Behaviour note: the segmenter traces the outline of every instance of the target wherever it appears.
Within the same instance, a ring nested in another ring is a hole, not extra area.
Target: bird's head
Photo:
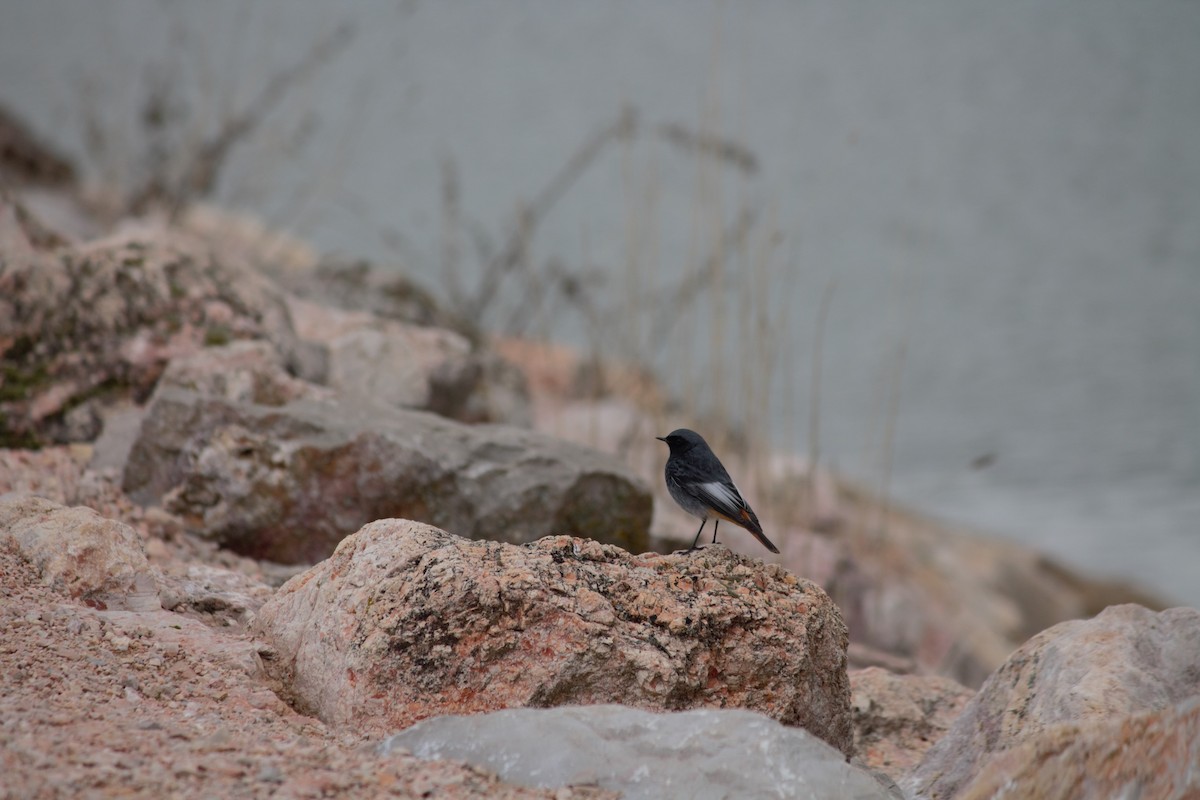
[[[655,437],[669,445],[671,455],[680,455],[697,446],[706,446],[705,440],[695,431],[681,428],[673,431],[664,437]]]

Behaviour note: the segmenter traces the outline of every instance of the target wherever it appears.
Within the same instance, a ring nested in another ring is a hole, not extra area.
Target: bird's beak
[[[657,440],[665,442],[667,441],[665,437],[655,437]]]

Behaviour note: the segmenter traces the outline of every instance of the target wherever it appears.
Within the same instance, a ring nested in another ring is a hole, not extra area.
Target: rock
[[[335,734],[316,720],[296,714],[264,684],[256,645],[233,629],[213,627],[168,611],[137,613],[96,610],[52,593],[11,549],[0,546],[0,737],[0,784],[5,798],[120,796],[146,798],[177,797],[293,798],[335,796],[362,798],[414,797],[562,800],[614,800],[615,794],[589,786],[544,790],[516,787],[478,769],[444,761],[432,762],[401,754],[382,759],[355,737]]]
[[[160,504],[189,520],[192,529],[246,555],[287,563],[313,562],[327,556],[342,538],[372,520],[398,516],[426,521],[468,537],[528,541],[554,532],[584,535],[635,550],[645,549],[651,506],[649,492],[641,480],[615,458],[537,433],[501,426],[465,426],[427,413],[379,407],[358,408],[301,400],[276,408],[206,396],[172,386],[163,386],[155,393],[124,471],[123,486],[134,499],[146,505]]]
[[[72,445],[45,448],[40,450],[22,450],[0,449],[0,495],[15,494],[35,495],[61,505],[76,505],[82,476],[91,454],[86,445]]]
[[[527,428],[532,427],[532,407],[523,372],[499,356],[485,349],[479,348],[473,350],[463,358],[448,360],[436,366],[429,375],[428,409],[442,416],[472,424],[495,422]]]
[[[91,509],[83,507],[66,508],[43,498],[27,495],[8,495],[0,499],[0,537],[15,544],[22,557],[37,568],[42,581],[56,591],[100,607],[146,610],[159,608],[155,583],[137,533],[126,524],[104,518]]]
[[[1111,607],[1093,619],[1061,623],[1039,634],[1016,651],[985,683],[942,739],[932,747],[905,784],[912,794],[932,798],[954,797],[974,779],[995,753],[1013,748],[1056,725],[1068,723],[1086,727],[1103,724],[1130,714],[1162,710],[1200,693],[1200,611],[1180,607],[1157,613],[1136,605]]]
[[[896,675],[877,667],[850,671],[856,759],[868,767],[898,778],[914,767],[933,743],[942,736],[975,693],[950,679],[938,676]]]
[[[530,400],[523,373],[496,355],[476,347],[470,340],[453,330],[421,326],[378,317],[362,311],[345,311],[291,298],[289,306],[299,334],[307,340],[322,345],[327,351],[327,383],[343,398],[355,404],[370,401],[406,408],[427,410],[467,423],[497,422],[529,427],[531,420]]]
[[[331,390],[296,378],[287,372],[282,358],[270,342],[259,340],[245,340],[218,347],[209,347],[195,353],[171,359],[160,380],[161,384],[190,390],[207,396],[218,397],[232,402],[249,403],[267,406],[281,406],[298,399],[305,398],[333,402],[335,395]]]
[[[238,265],[225,262],[180,234],[147,232],[143,238],[114,237],[80,247],[0,261],[0,446],[26,446],[93,438],[100,432],[100,406],[113,397],[145,399],[171,357],[239,339],[270,339],[289,365],[302,363],[304,348],[293,332],[281,294],[259,276]]]
[[[635,556],[619,548],[584,539],[553,535],[522,546],[465,540],[424,524],[402,520],[381,520],[346,538],[329,559],[288,582],[260,609],[255,629],[279,654],[268,667],[295,701],[331,724],[369,731],[393,731],[435,714],[487,712],[503,708],[618,703],[650,710],[680,710],[705,707],[746,708],[805,729],[848,754],[852,745],[846,660],[847,631],[836,608],[818,587],[778,568],[715,546],[691,553]]]
[[[1192,798],[1200,796],[1200,698],[1194,697],[1170,708],[1123,717],[1101,725],[1055,725],[1020,745],[998,754],[960,796],[968,800],[981,800],[998,797],[1145,798]]]
[[[197,617],[204,623],[229,627],[244,625],[272,594],[272,589],[265,584],[241,573],[204,564],[189,564],[177,574],[167,572],[160,580],[160,598],[163,609]]]
[[[380,749],[386,754],[402,748],[422,758],[456,760],[497,773],[504,780],[526,786],[548,788],[566,784],[592,783],[619,792],[623,800],[659,800],[663,798],[707,799],[769,797],[821,800],[828,798],[897,798],[869,774],[846,763],[842,753],[803,730],[786,727],[763,715],[743,710],[709,709],[663,714],[615,705],[546,709],[512,709],[474,716],[443,716],[426,720],[388,739]]]

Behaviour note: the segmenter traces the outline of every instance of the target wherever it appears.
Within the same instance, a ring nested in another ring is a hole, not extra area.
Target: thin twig
[[[814,346],[809,423],[809,477],[810,497],[815,499],[818,463],[820,455],[819,441],[823,346],[823,340],[832,299],[836,286],[836,278],[831,277],[825,285],[820,304],[814,341]]]
[[[689,274],[676,286],[663,292],[654,302],[658,307],[671,309],[670,313],[654,314],[650,342],[663,342],[671,333],[677,320],[683,315],[683,310],[689,308],[701,292],[712,284],[721,264],[720,259],[735,249],[749,234],[757,218],[758,212],[757,208],[743,207],[737,219],[721,237],[721,241],[733,243],[733,247],[718,248],[707,257],[699,270]]]
[[[305,57],[291,67],[275,74],[243,110],[225,120],[220,129],[191,153],[178,186],[164,198],[159,198],[162,188],[162,175],[151,175],[142,188],[133,193],[128,206],[136,212],[157,199],[166,199],[171,217],[177,217],[188,203],[199,197],[210,195],[233,148],[250,136],[296,85],[307,79],[314,71],[340,53],[353,40],[353,27],[344,23],[326,37],[315,44]]]
[[[628,135],[636,126],[636,112],[626,107],[613,124],[598,132],[580,147],[534,198],[532,202],[519,210],[516,223],[504,247],[486,263],[475,296],[465,309],[467,318],[478,320],[496,295],[500,285],[506,277],[521,265],[527,256],[528,244],[540,222],[594,161],[609,143],[620,136]]]

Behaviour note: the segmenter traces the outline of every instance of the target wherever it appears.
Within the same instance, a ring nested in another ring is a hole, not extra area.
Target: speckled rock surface
[[[637,550],[646,548],[652,501],[645,483],[614,457],[541,434],[505,426],[468,426],[428,413],[376,406],[360,407],[302,400],[279,407],[239,402],[164,385],[156,391],[126,465],[122,485],[138,503],[162,505],[187,520],[191,529],[243,554],[286,563],[313,562],[329,555],[340,540],[371,520],[398,516],[426,521],[465,536],[527,541],[552,533],[584,535]]]
[[[393,731],[435,714],[480,712],[520,706],[619,703],[650,710],[678,710],[707,707],[751,709],[788,725],[801,726],[846,753],[852,748],[846,656],[847,632],[837,609],[820,588],[779,568],[717,546],[687,554],[634,556],[619,548],[573,537],[548,537],[523,546],[465,540],[424,524],[401,520],[379,520],[343,541],[331,558],[288,582],[259,612],[255,629],[277,651],[267,667],[297,703],[333,725],[359,730]]]
[[[99,607],[154,609],[159,607],[156,585],[137,533],[124,523],[102,517],[94,510],[80,506],[68,508],[39,497],[28,495],[10,495],[0,499],[0,543],[7,543],[35,567],[42,581],[56,590]]]
[[[492,422],[528,427],[531,423],[530,397],[523,373],[490,351],[483,349],[458,332],[445,328],[423,326],[381,317],[364,310],[350,311],[289,297],[288,304],[298,335],[323,347],[327,356],[326,383],[349,402],[361,402],[364,397],[383,404],[431,411],[445,417],[472,424]]]
[[[897,675],[877,667],[850,671],[856,759],[868,767],[879,770],[895,778],[901,777],[918,763],[929,748],[945,733],[975,692],[948,678],[924,675]]]
[[[993,798],[1074,798],[1104,800],[1111,798],[1141,798],[1145,800],[1187,800],[1200,796],[1200,696],[1163,710],[1132,715],[1099,725],[1063,725],[1051,727],[1018,746],[998,754],[959,796],[967,800],[989,800]]]
[[[1033,637],[1010,657],[987,681],[944,736],[932,748],[904,784],[907,791],[919,797],[955,798],[978,774],[995,754],[1031,740],[1053,726],[1070,723],[1084,729],[1114,722],[1131,714],[1164,710],[1200,693],[1200,610],[1176,608],[1156,613],[1135,605],[1112,606],[1093,619],[1061,623]]]
[[[301,345],[291,326],[281,293],[259,275],[220,258],[201,243],[183,235],[160,232],[156,235],[114,237],[39,255],[0,261],[0,445],[14,446],[94,439],[101,427],[99,407],[112,398],[146,397],[171,357],[237,339],[270,339],[287,360],[300,360]]]
[[[335,394],[331,389],[298,379],[286,371],[284,360],[272,344],[263,340],[246,340],[219,346],[208,347],[194,353],[176,357],[169,362],[160,380],[161,385],[178,387],[209,396],[218,397],[234,402],[245,402],[268,406],[279,406],[302,398],[334,402]]]
[[[529,789],[505,783],[483,770],[443,761],[426,761],[402,754],[379,758],[370,743],[349,732],[334,733],[317,720],[298,715],[278,698],[263,679],[255,644],[235,629],[214,627],[170,611],[107,611],[86,606],[40,580],[36,569],[17,554],[11,543],[0,543],[0,778],[0,797],[10,800],[120,796],[125,798],[214,797],[498,798],[502,800],[612,800],[616,795],[593,787]]]

